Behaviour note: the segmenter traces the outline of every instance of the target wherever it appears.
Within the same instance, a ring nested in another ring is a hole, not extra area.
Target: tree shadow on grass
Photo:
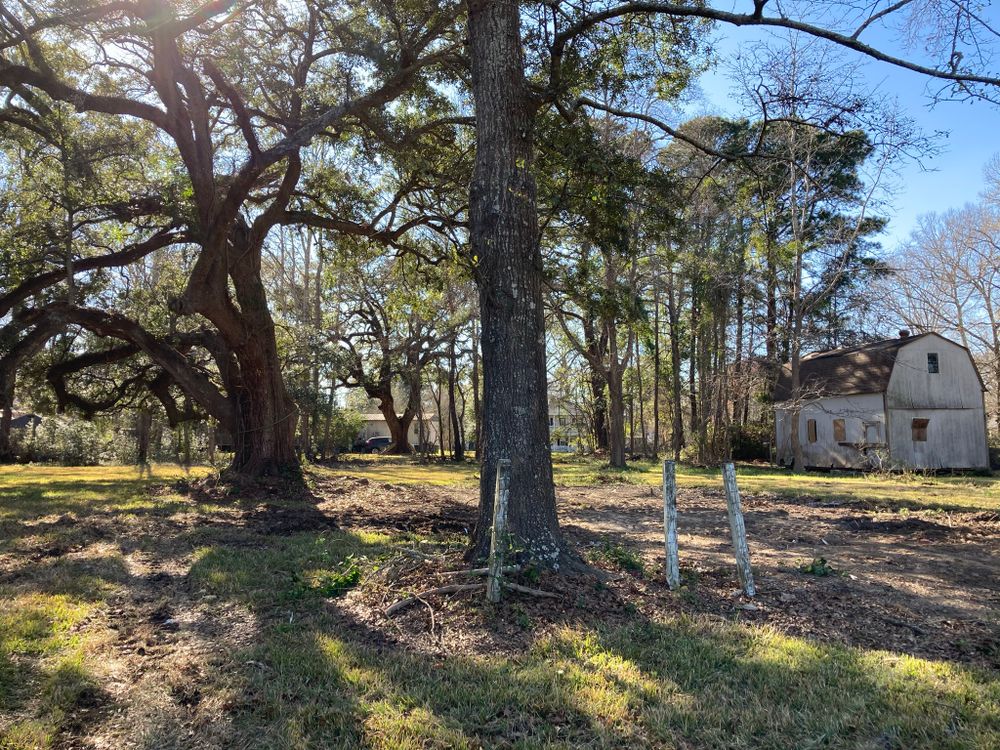
[[[261,615],[253,645],[232,652],[226,686],[233,696],[230,725],[240,747],[439,748],[621,748],[644,747],[767,748],[976,748],[1000,739],[1000,687],[994,674],[882,652],[871,652],[785,636],[766,628],[680,616],[658,619],[634,610],[616,591],[601,589],[599,610],[591,598],[574,607],[572,591],[601,584],[570,582],[558,606],[511,597],[497,610],[467,600],[457,606],[474,614],[456,627],[492,629],[489,648],[457,653],[418,649],[396,635],[392,622],[358,618],[355,607],[294,588],[318,564],[340,567],[349,555],[376,558],[385,540],[341,532],[285,538],[266,550],[215,550],[196,560],[189,577],[220,595],[245,604]],[[512,620],[524,616],[542,629],[511,638]],[[544,582],[549,590],[571,580],[554,577]]]
[[[774,632],[680,618],[657,622],[640,615],[609,628],[592,616],[572,615],[522,648],[500,649],[493,653],[438,655],[410,650],[391,641],[390,630],[372,629],[333,605],[309,610],[296,622],[273,621],[263,624],[255,646],[234,656],[245,665],[230,684],[240,696],[233,706],[233,727],[240,746],[268,748],[549,747],[582,748],[684,747],[739,748],[749,747],[914,748],[985,747],[1000,732],[997,683],[961,670],[787,638]]]

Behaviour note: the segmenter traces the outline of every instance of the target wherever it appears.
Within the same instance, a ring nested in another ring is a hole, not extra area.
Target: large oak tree
[[[299,203],[304,149],[321,137],[335,145],[345,142],[352,130],[381,121],[389,104],[425,86],[432,72],[452,62],[461,45],[452,33],[456,8],[447,3],[375,3],[353,10],[320,0],[292,4],[211,2],[201,5],[151,0],[65,7],[62,3],[0,6],[0,86],[4,90],[6,122],[46,135],[52,103],[65,103],[89,117],[107,116],[151,128],[153,141],[171,152],[179,190],[167,205],[157,204],[142,213],[146,226],[110,251],[70,255],[59,267],[46,262],[0,295],[0,316],[13,315],[7,337],[35,338],[40,326],[80,326],[100,336],[119,339],[135,347],[234,437],[233,471],[253,475],[277,472],[296,466],[293,444],[297,410],[283,380],[272,317],[261,273],[262,249],[271,230],[279,224],[312,223],[355,235],[384,236],[385,228],[351,216],[318,216]],[[185,288],[168,302],[176,319],[197,319],[201,346],[215,361],[214,375],[195,365],[173,339],[145,329],[136,319],[53,289],[81,274],[128,265],[166,246],[195,253]],[[147,193],[148,185],[135,185],[135,193]]]

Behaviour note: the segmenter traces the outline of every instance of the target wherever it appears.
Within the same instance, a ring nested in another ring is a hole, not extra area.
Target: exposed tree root
[[[386,608],[385,615],[389,617],[417,602],[422,602],[426,605],[425,597],[436,595],[457,593],[480,590],[485,590],[486,586],[483,582],[473,584],[451,584],[426,590],[416,594],[412,594],[398,601]],[[558,598],[557,594],[527,587],[503,580],[502,584],[505,589],[537,597],[550,598]],[[466,573],[470,571],[456,571],[460,573]]]
[[[423,591],[400,600],[389,606],[385,611],[385,616],[391,616],[397,612],[419,601],[428,596],[453,593],[458,593],[466,591],[481,590],[485,590],[485,584],[481,583],[474,584],[451,584]]]

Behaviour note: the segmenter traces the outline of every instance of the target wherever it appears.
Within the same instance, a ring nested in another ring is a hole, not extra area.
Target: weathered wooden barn
[[[876,467],[944,469],[977,469],[989,466],[983,382],[968,349],[934,332],[913,336],[902,330],[899,337],[851,348],[811,353],[800,360],[799,438],[806,466],[820,468],[869,468]],[[791,417],[793,408],[790,365],[783,367],[774,389],[776,462],[782,465],[792,465]]]

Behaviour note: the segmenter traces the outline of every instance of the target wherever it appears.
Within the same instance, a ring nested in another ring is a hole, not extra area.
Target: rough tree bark
[[[598,369],[590,365],[589,383],[593,401],[593,428],[596,450],[600,452],[608,451],[610,442],[607,419],[608,407],[605,391],[605,378]],[[584,338],[584,342],[590,357],[602,359],[604,355],[604,344],[597,335],[595,322],[592,315],[588,314],[583,317],[582,323]]]
[[[392,442],[385,452],[386,454],[400,455],[412,453],[413,449],[409,441],[409,431],[414,415],[408,408],[400,415],[396,414],[395,402],[391,392],[379,394],[373,397],[379,398],[379,408],[387,424]]]
[[[6,463],[12,461],[14,457],[10,439],[13,414],[12,409],[15,389],[14,378],[11,377],[4,382],[0,384],[0,463]]]
[[[499,0],[468,0],[469,52],[476,119],[477,148],[470,197],[471,240],[473,255],[479,258],[476,273],[480,302],[484,382],[483,427],[485,447],[481,474],[479,512],[469,555],[480,560],[488,554],[497,459],[504,458],[512,460],[508,529],[521,555],[546,566],[558,567],[566,554],[557,524],[548,427],[547,382],[542,292],[542,260],[539,246],[535,183],[532,175],[535,105],[525,79],[518,4]]]
[[[59,327],[48,321],[43,321],[15,344],[6,348],[6,352],[0,359],[0,463],[6,463],[14,460],[13,448],[10,440],[16,387],[16,377],[17,369],[23,361],[38,352],[52,336],[58,332]],[[0,340],[13,335],[22,324],[16,319],[0,330]]]

